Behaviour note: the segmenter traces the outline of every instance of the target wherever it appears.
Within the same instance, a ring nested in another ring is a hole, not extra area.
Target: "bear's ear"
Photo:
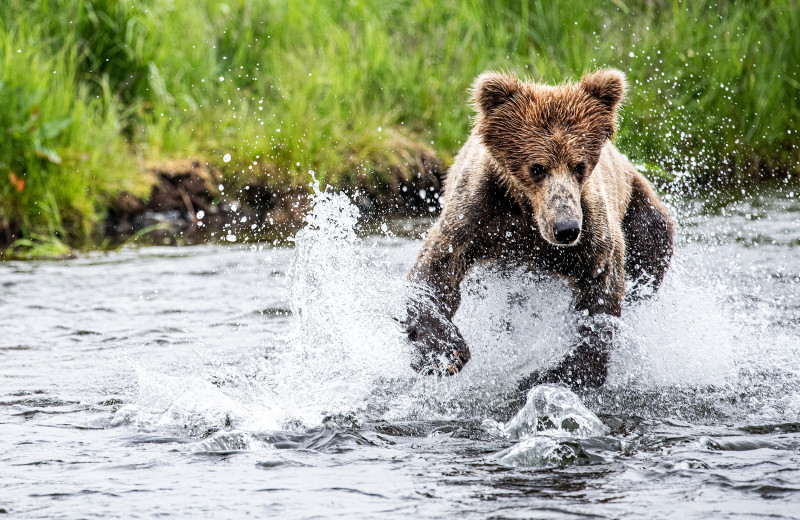
[[[602,69],[591,74],[587,74],[582,77],[580,81],[580,87],[585,91],[605,105],[614,112],[618,108],[626,92],[626,86],[625,75],[620,71],[616,69]]]
[[[519,80],[512,75],[494,72],[484,72],[476,78],[473,84],[472,92],[474,101],[477,109],[482,112],[486,112],[503,104],[510,100],[521,88]]]

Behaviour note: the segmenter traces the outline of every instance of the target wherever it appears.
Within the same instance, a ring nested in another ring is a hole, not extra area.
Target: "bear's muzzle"
[[[574,243],[580,235],[581,231],[580,223],[576,220],[568,220],[566,221],[560,221],[555,223],[553,227],[553,235],[557,243],[561,245],[569,245]]]

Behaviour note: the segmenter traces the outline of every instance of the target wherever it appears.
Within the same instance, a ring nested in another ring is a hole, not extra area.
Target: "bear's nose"
[[[577,221],[573,220],[572,221],[556,222],[553,228],[553,233],[556,241],[561,244],[569,244],[575,241],[579,237],[581,230],[580,225]]]

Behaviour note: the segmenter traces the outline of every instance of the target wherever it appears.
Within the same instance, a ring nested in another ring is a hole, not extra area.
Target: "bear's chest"
[[[592,270],[594,256],[591,247],[591,237],[592,231],[587,225],[582,231],[582,235],[576,246],[560,247],[552,245],[543,238],[532,220],[523,215],[506,215],[501,219],[495,219],[487,229],[482,241],[484,245],[482,253],[509,267],[526,267],[550,271],[566,276],[579,277]]]

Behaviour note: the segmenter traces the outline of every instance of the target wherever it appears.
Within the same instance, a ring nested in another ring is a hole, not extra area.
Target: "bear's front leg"
[[[621,257],[610,265],[602,269],[599,276],[586,276],[576,280],[575,309],[585,315],[578,327],[578,340],[564,359],[553,368],[542,374],[534,374],[520,383],[520,389],[526,390],[537,384],[562,382],[571,387],[598,387],[604,384],[607,376],[609,355],[612,346],[614,334],[614,322],[607,317],[612,316],[619,317],[625,289],[624,281],[625,277]]]
[[[537,374],[525,381],[521,386],[527,386],[526,390],[537,384],[562,382],[571,387],[601,387],[607,378],[609,354],[613,339],[613,325],[603,320],[593,320],[593,323],[583,323],[579,325],[578,330],[579,339],[567,355],[558,365],[541,375]]]
[[[408,337],[417,352],[411,367],[424,374],[452,375],[458,372],[471,357],[471,353],[459,330],[451,321],[460,303],[460,284],[469,266],[468,244],[464,245],[455,244],[435,229],[427,237],[417,262],[407,278],[412,284],[412,292],[407,303],[407,318],[403,323]]]

